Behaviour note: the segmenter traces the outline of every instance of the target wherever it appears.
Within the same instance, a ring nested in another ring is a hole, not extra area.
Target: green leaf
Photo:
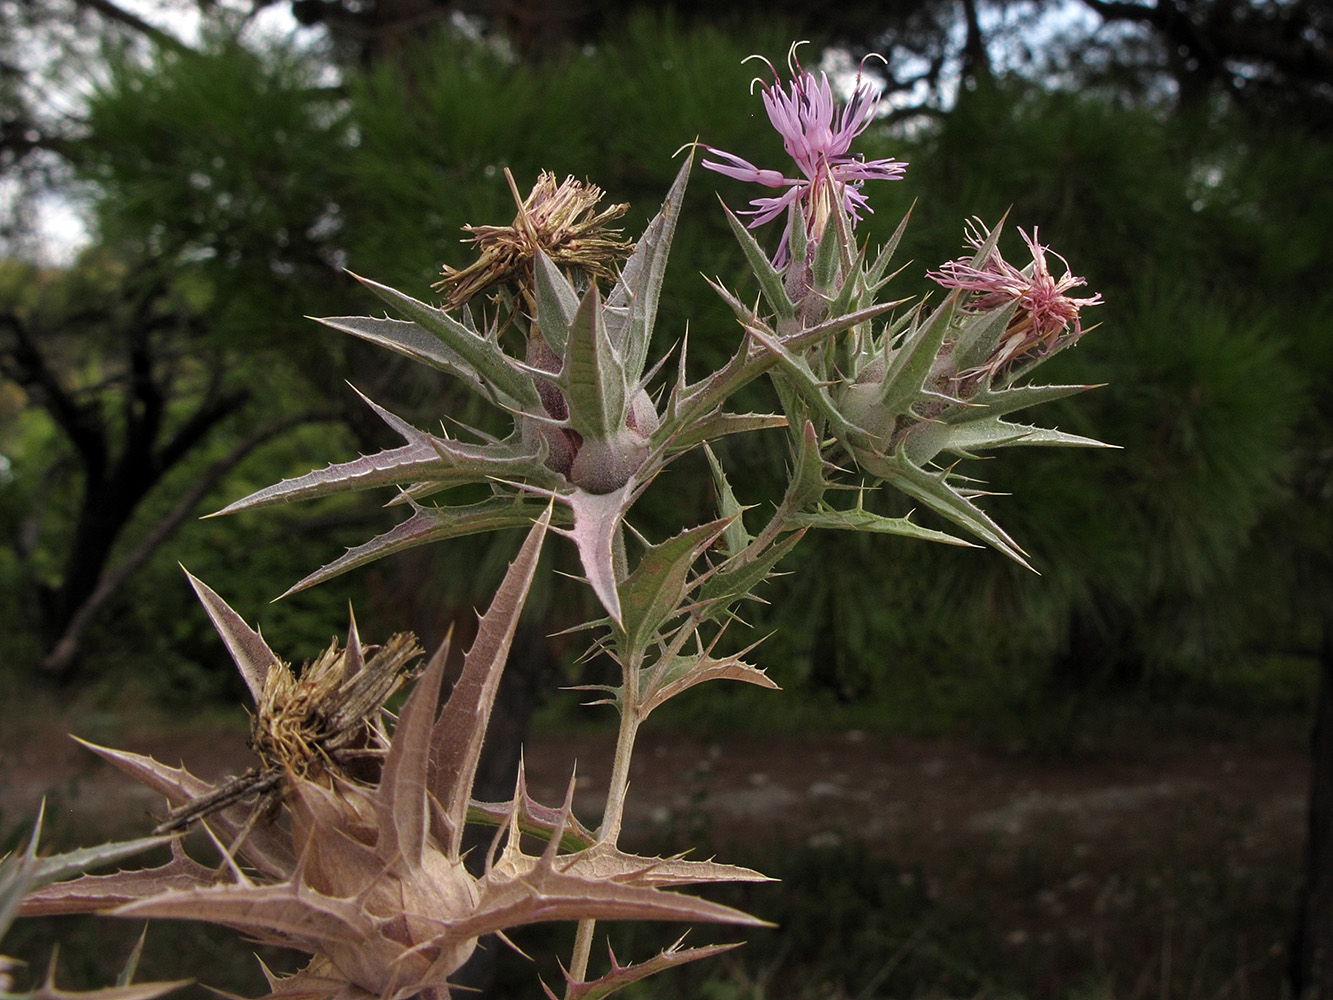
[[[760,291],[772,312],[780,319],[795,317],[795,306],[787,294],[781,273],[774,267],[768,256],[755,239],[749,229],[724,205],[724,210],[729,224],[759,285]]]
[[[579,310],[579,297],[567,279],[545,252],[539,248],[534,266],[537,317],[543,336],[556,354],[563,356],[569,328]]]
[[[836,226],[838,215],[842,210],[840,205],[836,211],[830,214],[816,248],[812,268],[812,275],[815,288],[825,292],[832,288],[841,257],[842,243],[837,237]],[[847,279],[854,282],[854,276],[849,274]]]
[[[976,547],[973,543],[949,534],[918,525],[907,517],[893,518],[882,516],[866,510],[861,506],[848,510],[837,509],[825,504],[815,511],[798,514],[789,519],[793,523],[815,528],[891,534],[964,547]]]
[[[1026,568],[1031,569],[1023,552],[1004,530],[948,481],[949,471],[930,472],[912,463],[900,449],[893,457],[858,455],[858,463],[862,468],[910,496],[921,501],[936,512],[1011,558]]]
[[[952,296],[931,314],[924,324],[915,327],[890,359],[879,396],[879,405],[885,414],[894,416],[908,413],[913,405],[921,399],[925,382],[938,356],[948,329],[948,318],[952,312]]]
[[[800,435],[796,439],[796,454],[790,481],[783,500],[783,509],[792,512],[804,510],[821,499],[827,488],[818,438],[813,423],[807,419]]]
[[[692,149],[676,176],[659,212],[644,232],[607,301],[607,327],[610,340],[623,358],[623,364],[629,384],[637,384],[644,372],[655,324],[661,288],[694,157]]]
[[[439,338],[414,322],[381,317],[346,316],[342,317],[312,317],[315,321],[331,328],[394,351],[415,361],[421,362],[451,374],[468,384],[479,393],[489,395],[487,388],[475,370],[460,354]]]
[[[704,442],[714,441],[733,434],[785,427],[788,422],[786,417],[776,414],[745,413],[741,414],[716,412],[700,419],[687,428],[673,433],[671,428],[655,433],[652,439],[654,444],[662,438],[668,453],[677,453],[687,451]]]
[[[646,550],[635,569],[618,587],[622,611],[621,624],[627,646],[623,659],[630,660],[632,654],[640,654],[664,623],[680,612],[680,605],[689,588],[688,583],[691,568],[702,552],[721,536],[733,519],[723,518],[684,531]]]
[[[744,509],[737,500],[723,468],[712,449],[705,442],[704,449],[713,476],[718,498],[718,510],[720,517],[730,521],[723,533],[722,537],[727,555],[735,555],[747,547],[752,539],[746,530],[742,519]]]
[[[994,391],[982,389],[968,399],[970,406],[942,414],[941,418],[948,422],[961,423],[980,416],[985,418],[1000,417],[1016,411],[1080,393],[1096,387],[1087,385],[1027,385],[1019,387]]]
[[[585,438],[607,441],[626,428],[629,388],[622,360],[608,336],[599,294],[594,283],[587,291],[570,326],[560,380],[568,402],[570,427]]]
[[[755,589],[768,579],[777,563],[796,546],[804,535],[803,527],[777,543],[769,546],[760,553],[744,551],[732,557],[702,580],[695,602],[704,609],[702,618],[717,620],[725,617],[737,602],[752,598]]]
[[[495,497],[474,504],[449,507],[424,507],[412,502],[413,514],[394,528],[361,545],[351,548],[342,556],[302,579],[281,596],[286,597],[393,553],[442,540],[530,525],[545,507],[511,497]]]
[[[499,401],[511,409],[536,408],[540,407],[540,398],[531,377],[513,362],[494,340],[481,336],[437,307],[421,302],[397,290],[354,274],[355,278],[402,314],[438,337],[458,353],[496,394]]]
[[[715,658],[702,651],[695,655],[676,657],[667,669],[659,671],[653,667],[654,680],[646,684],[640,708],[641,717],[646,718],[650,712],[668,700],[697,685],[716,680],[730,680],[746,683],[776,691],[780,687],[763,671],[741,660],[746,651],[726,657]]]

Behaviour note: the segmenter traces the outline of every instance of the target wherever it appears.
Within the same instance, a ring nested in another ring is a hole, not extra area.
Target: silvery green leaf
[[[608,440],[625,429],[628,409],[629,386],[623,361],[608,335],[599,294],[594,283],[587,291],[569,328],[560,381],[568,404],[570,427],[585,438]]]
[[[860,506],[847,510],[835,508],[822,503],[817,510],[798,514],[789,519],[791,523],[815,528],[893,534],[958,546],[975,547],[973,543],[949,534],[918,525],[907,517],[897,518],[882,516],[866,510]]]
[[[541,403],[531,376],[506,355],[495,340],[481,336],[437,307],[419,301],[397,290],[362,277],[352,276],[409,319],[415,322],[441,339],[460,355],[485,383],[496,393],[498,400],[513,409],[537,408]]]
[[[578,312],[580,302],[579,297],[567,279],[544,251],[539,248],[534,266],[537,319],[543,336],[556,354],[563,356],[569,328]]]
[[[611,342],[621,354],[629,383],[636,384],[644,372],[656,319],[661,287],[664,279],[669,254],[693,162],[692,149],[676,177],[659,212],[646,229],[607,300],[607,327]]]
[[[760,291],[769,307],[779,319],[794,317],[796,308],[787,295],[781,274],[773,265],[769,257],[759,245],[749,229],[724,205],[724,211],[729,224],[759,285]]]
[[[487,388],[473,367],[444,341],[415,322],[381,317],[346,316],[342,317],[315,317],[316,322],[367,341],[456,376],[480,393],[489,395]]]
[[[409,443],[403,446],[328,467],[266,487],[225,507],[210,517],[284,503],[386,486],[428,482],[450,486],[501,478],[515,478],[544,474],[538,455],[524,449],[516,439],[492,444],[474,445],[422,432],[366,398],[367,403]]]
[[[688,590],[690,570],[700,555],[720,537],[733,519],[723,518],[684,531],[646,550],[632,573],[618,585],[621,610],[620,624],[625,636],[625,660],[642,651],[666,622],[680,613],[682,602]]]
[[[1120,447],[1090,438],[1061,431],[1057,429],[1021,425],[1005,422],[996,417],[993,421],[975,421],[952,427],[945,448],[954,453],[969,456],[980,450],[1018,446],[1062,446],[1111,449]]]
[[[307,576],[290,588],[282,597],[293,594],[390,554],[435,541],[530,525],[545,507],[511,497],[494,497],[477,503],[450,507],[420,506],[414,503],[412,515],[393,529],[349,550],[342,556]]]

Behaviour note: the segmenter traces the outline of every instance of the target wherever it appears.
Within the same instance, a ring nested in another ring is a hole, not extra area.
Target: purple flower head
[[[801,176],[788,177],[778,170],[762,169],[744,159],[711,146],[704,146],[714,159],[704,159],[701,165],[727,176],[785,190],[781,194],[751,200],[751,229],[770,221],[799,202],[803,205],[808,236],[815,239],[821,234],[835,204],[840,204],[855,225],[863,212],[872,212],[861,189],[866,180],[900,180],[907,163],[888,158],[867,161],[862,155],[848,153],[853,139],[862,133],[874,117],[880,96],[858,73],[854,92],[848,104],[838,105],[826,74],[806,73],[797,61],[794,44],[788,58],[792,79],[785,91],[775,67],[768,63],[774,79],[771,84],[761,83],[765,108],[771,122],[783,139],[784,147],[799,168]],[[790,219],[774,262],[780,266],[787,261]]]

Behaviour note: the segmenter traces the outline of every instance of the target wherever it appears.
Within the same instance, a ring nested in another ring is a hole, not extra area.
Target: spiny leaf
[[[777,334],[759,324],[747,329],[747,338],[730,361],[722,368],[691,386],[677,386],[673,391],[664,427],[669,423],[673,431],[689,426],[694,420],[721,407],[727,398],[777,365],[781,360],[760,339],[760,335],[771,343]],[[828,319],[781,341],[786,353],[795,353],[860,324],[871,320],[900,305],[900,301],[873,305],[844,315]]]
[[[173,848],[173,857],[169,862],[156,868],[117,872],[109,875],[87,875],[68,881],[48,885],[30,894],[21,907],[21,914],[28,917],[61,915],[102,911],[167,892],[181,892],[210,885],[216,880],[216,870],[192,861],[178,848]]]
[[[774,690],[780,688],[765,672],[743,661],[740,654],[717,658],[701,653],[695,656],[677,657],[670,669],[664,672],[661,682],[642,693],[643,699],[640,711],[643,717],[666,701],[692,687],[712,680],[728,680],[739,681]]]
[[[1085,385],[1026,385],[1018,387],[998,390],[980,389],[968,399],[970,406],[941,413],[940,419],[953,423],[961,423],[979,417],[987,419],[1000,417],[1016,411],[1080,393],[1096,387]]]
[[[697,960],[714,956],[739,947],[740,943],[726,943],[686,949],[680,949],[683,937],[653,958],[644,962],[621,967],[613,951],[610,956],[612,968],[610,972],[594,980],[588,981],[575,980],[566,973],[567,989],[563,1000],[600,1000],[623,988],[652,974]],[[558,1000],[557,996],[542,982],[543,988],[549,1000]]]
[[[377,854],[385,860],[399,855],[413,873],[420,869],[427,838],[428,802],[427,790],[433,727],[450,646],[447,637],[430,659],[400,711],[388,752],[385,757],[377,793],[379,804],[376,810],[379,834],[376,843]]]
[[[597,836],[577,820],[569,810],[544,806],[531,797],[528,791],[524,764],[521,759],[514,799],[509,802],[497,803],[479,802],[473,799],[469,802],[467,820],[493,826],[506,826],[516,818],[518,828],[522,833],[535,836],[548,843],[552,837],[558,837],[560,850],[572,853],[592,846],[597,843]]]
[[[795,305],[787,295],[781,275],[773,265],[765,251],[761,248],[749,229],[723,204],[727,220],[744,254],[752,272],[759,283],[760,291],[769,307],[778,318],[785,319],[795,317]]]
[[[838,217],[843,211],[840,205],[828,217],[816,248],[812,265],[812,276],[815,288],[826,294],[832,287],[841,258],[841,253],[844,243],[837,238],[836,230]],[[846,280],[855,280],[850,274]]]
[[[945,448],[953,453],[969,456],[979,450],[1018,446],[1063,446],[1097,448],[1116,448],[1120,447],[1089,438],[1056,429],[1014,424],[996,418],[992,421],[974,421],[951,428]]]
[[[617,586],[618,581],[614,548],[624,516],[633,501],[635,484],[633,480],[618,490],[605,494],[593,494],[579,489],[557,498],[570,507],[574,516],[573,526],[568,529],[554,529],[575,542],[588,581],[598,599],[615,623],[621,623],[622,612]]]
[[[516,627],[534,575],[551,515],[549,507],[533,526],[498,589],[486,613],[481,617],[474,642],[465,655],[463,670],[432,731],[430,759],[435,763],[429,790],[442,809],[442,818],[447,828],[440,834],[451,858],[458,858],[472,785],[489,717]]]
[[[1020,547],[991,518],[949,483],[947,471],[930,472],[912,463],[900,449],[890,460],[858,455],[858,462],[864,468],[913,498],[920,500],[933,510],[968,531],[1028,569],[1032,569]]]
[[[823,496],[827,488],[824,472],[824,465],[820,452],[818,437],[812,422],[806,419],[799,435],[796,435],[796,452],[789,484],[782,503],[782,510],[789,512],[800,511],[819,501]]]
[[[742,552],[732,557],[703,579],[699,587],[696,602],[701,607],[704,620],[723,618],[737,602],[752,597],[756,588],[768,579],[777,563],[797,545],[805,533],[803,526],[781,541],[768,547],[760,553]],[[788,518],[789,523],[797,524],[796,519]]]
[[[433,542],[476,534],[530,525],[544,507],[512,497],[499,496],[472,504],[453,507],[420,506],[410,501],[414,514],[394,528],[367,542],[349,549],[345,554],[305,577],[281,595],[286,597],[390,554]]]
[[[267,943],[295,946],[311,952],[322,950],[332,942],[351,945],[364,940],[367,919],[358,900],[331,898],[310,888],[291,883],[272,885],[225,885],[161,893],[120,906],[113,912],[116,916],[203,920],[244,931]]]
[[[713,477],[718,499],[718,512],[721,517],[730,521],[724,530],[722,537],[727,555],[734,555],[742,551],[751,542],[751,537],[746,530],[742,519],[744,509],[737,500],[723,468],[712,449],[705,442],[704,449]]]
[[[249,830],[236,851],[252,866],[267,874],[281,878],[292,871],[296,861],[289,841],[272,822],[262,819],[250,824],[250,806],[238,804],[211,814],[209,823],[228,844],[243,832]],[[100,746],[75,738],[78,743],[100,756],[125,773],[163,795],[171,807],[183,805],[211,791],[214,786],[181,767],[171,767],[147,756]]]
[[[523,447],[517,437],[494,444],[472,445],[422,432],[366,398],[367,403],[409,443],[403,446],[335,465],[272,485],[230,504],[211,516],[217,516],[284,503],[392,485],[426,482],[449,486],[506,478],[543,477],[545,473],[538,454]]]
[[[803,356],[787,349],[782,341],[756,330],[751,334],[771,352],[788,381],[799,393],[802,399],[818,412],[840,438],[857,432],[857,428],[847,420],[831,399],[826,382],[814,374]]]
[[[622,355],[628,384],[637,384],[644,372],[657,312],[661,288],[694,157],[692,148],[668,192],[661,209],[644,232],[608,299],[607,326],[611,342]]]
[[[480,902],[475,912],[453,923],[452,930],[469,937],[520,925],[544,921],[594,919],[624,920],[703,921],[755,926],[771,926],[766,922],[731,907],[653,887],[602,881],[565,872],[568,857],[543,858],[532,860],[531,867],[516,875],[513,864],[494,866],[478,883]]]
[[[185,570],[186,575],[219,635],[223,640],[251,695],[254,704],[260,704],[266,678],[270,669],[282,668],[282,664],[257,631],[251,629],[237,613],[210,588]]]
[[[559,855],[559,863],[563,871],[583,877],[600,880],[610,880],[625,884],[660,888],[677,886],[735,882],[756,883],[774,881],[769,877],[749,868],[706,860],[694,860],[681,855],[669,857],[651,857],[629,854],[604,841],[574,855]],[[515,874],[525,869],[513,868]]]
[[[543,249],[539,248],[534,264],[535,293],[538,321],[544,338],[558,356],[563,356],[569,329],[579,309],[579,297],[572,286]]]
[[[725,518],[686,530],[646,550],[635,569],[618,587],[622,612],[621,625],[625,638],[624,658],[628,659],[643,650],[663,623],[679,612],[681,602],[688,589],[687,584],[690,570],[700,554],[722,535],[731,519]]]
[[[382,317],[344,316],[340,317],[312,317],[315,321],[331,328],[388,349],[414,360],[456,376],[480,394],[490,395],[483,381],[469,363],[445,342],[415,322]]]
[[[948,318],[952,311],[952,298],[935,310],[925,322],[915,327],[891,358],[881,386],[878,405],[883,414],[895,416],[908,413],[912,405],[921,398],[925,382],[938,356],[948,329]]]
[[[569,425],[586,439],[606,440],[626,428],[629,389],[622,360],[608,336],[595,283],[583,298],[573,322],[569,328],[561,378],[569,408]]]
[[[403,315],[437,336],[462,357],[484,382],[494,390],[500,402],[513,409],[537,408],[541,403],[533,380],[505,354],[496,342],[476,333],[438,308],[419,301],[395,289],[353,274],[355,278]]]
[[[670,430],[653,436],[653,442],[663,437],[668,453],[676,453],[688,451],[705,442],[715,441],[725,436],[759,430],[779,428],[787,426],[787,417],[776,414],[745,413],[741,414],[716,412],[698,420],[686,428],[674,433]]]
[[[893,534],[958,546],[975,547],[974,543],[943,532],[921,526],[907,518],[889,518],[866,510],[860,506],[847,510],[835,508],[826,504],[821,504],[818,510],[800,513],[790,519],[794,523],[816,528]]]

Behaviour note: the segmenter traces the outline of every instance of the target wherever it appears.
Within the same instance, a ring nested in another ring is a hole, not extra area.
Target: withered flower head
[[[528,197],[522,200],[508,167],[504,171],[519,210],[512,224],[505,226],[464,226],[470,240],[481,250],[478,259],[461,270],[443,266],[443,278],[432,287],[446,292],[446,307],[452,309],[466,303],[477,294],[497,284],[513,282],[523,290],[533,287],[533,261],[539,247],[558,265],[580,273],[589,279],[614,280],[614,265],[628,256],[632,243],[619,238],[621,230],[605,228],[607,223],[623,216],[629,205],[617,203],[597,213],[596,206],[604,194],[600,188],[568,177],[558,185],[553,174],[543,170]]]
[[[1083,308],[1102,304],[1101,294],[1076,298],[1067,293],[1086,284],[1086,279],[1074,275],[1065,259],[1039,242],[1036,226],[1030,235],[1019,230],[1033,261],[1022,270],[1005,260],[996,246],[981,262],[967,256],[947,263],[927,275],[943,286],[971,293],[962,307],[977,314],[1017,303],[1017,308],[991,358],[976,374],[993,375],[1026,355],[1046,353],[1060,345],[1071,345],[1084,334],[1079,314]],[[968,226],[967,243],[978,252],[988,241],[992,232],[977,219]],[[1064,266],[1064,274],[1058,278],[1050,270],[1047,253],[1057,257]]]
[[[346,653],[323,657],[297,681],[258,634],[204,584],[192,581],[266,719],[261,756],[281,763],[283,778],[272,816],[236,799],[206,815],[205,824],[224,851],[222,868],[192,861],[178,842],[172,860],[160,868],[81,878],[45,887],[22,904],[27,916],[100,910],[123,916],[201,920],[234,928],[256,941],[298,950],[311,957],[305,969],[289,977],[270,977],[268,1000],[405,1000],[418,994],[437,1000],[449,996],[449,978],[471,954],[481,936],[535,921],[609,919],[761,923],[737,910],[666,889],[705,882],[763,879],[751,870],[709,862],[629,855],[591,833],[572,817],[572,782],[561,808],[542,807],[529,798],[521,770],[509,803],[474,803],[470,795],[492,702],[550,522],[549,510],[535,523],[485,615],[449,697],[440,704],[448,643],[433,655],[386,737],[379,734],[379,685],[362,693],[376,724],[349,728],[376,743],[374,780],[358,780],[339,768],[315,766],[338,753],[325,725],[309,721],[327,712],[335,719],[354,709],[356,678],[375,674],[373,656],[348,680],[345,667],[361,657],[354,629]],[[186,771],[129,752],[92,748],[165,795],[174,808],[210,796],[216,789]],[[474,814],[500,826],[480,877],[463,865],[462,828]],[[676,964],[717,952],[718,946],[663,953],[658,964]],[[378,654],[390,665],[412,646],[400,638]],[[546,842],[539,854],[528,854],[519,831]],[[280,670],[288,679],[268,682]]]

